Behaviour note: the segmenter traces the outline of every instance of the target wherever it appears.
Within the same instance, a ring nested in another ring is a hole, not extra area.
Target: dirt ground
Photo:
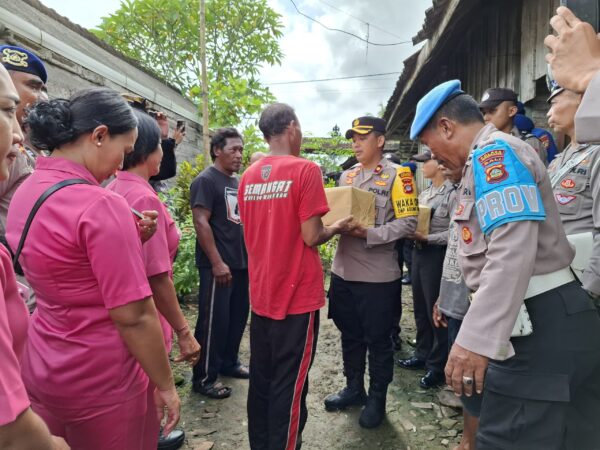
[[[309,417],[303,433],[303,449],[312,450],[380,449],[389,450],[453,449],[459,441],[462,424],[460,411],[440,404],[439,395],[455,401],[451,392],[436,389],[428,391],[419,388],[418,381],[424,372],[403,370],[396,366],[393,381],[389,388],[386,421],[376,430],[365,430],[358,425],[359,407],[339,413],[329,413],[325,411],[322,402],[326,396],[341,389],[344,383],[341,365],[341,354],[339,332],[332,321],[328,320],[325,308],[321,313],[321,324],[317,352],[309,377],[310,381],[308,399]],[[177,364],[173,369],[187,380],[179,389],[182,402],[182,417],[179,426],[185,430],[187,439],[183,448],[189,450],[248,449],[246,403],[248,381],[224,378],[224,383],[234,388],[231,397],[224,400],[211,400],[191,391],[191,369]],[[403,350],[396,353],[396,358],[410,356],[412,349],[407,343],[415,334],[410,286],[404,286],[402,328]],[[184,311],[191,324],[195,324],[197,309],[192,301],[184,305]],[[248,331],[243,338],[240,355],[242,362],[248,363],[249,357]]]

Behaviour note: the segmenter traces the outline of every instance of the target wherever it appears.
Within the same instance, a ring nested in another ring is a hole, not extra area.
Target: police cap
[[[351,139],[355,132],[356,133],[361,135],[365,135],[375,131],[385,134],[387,125],[385,120],[380,118],[369,116],[364,116],[356,119],[352,122],[352,128],[346,131],[345,135],[346,139]]]
[[[439,108],[454,98],[465,93],[461,89],[461,84],[459,80],[450,80],[439,85],[430,90],[417,104],[415,115],[410,132],[410,138],[414,140],[419,136],[433,117]]]
[[[422,162],[426,162],[432,159],[432,154],[430,149],[426,148],[423,152],[419,154],[413,155],[409,158],[413,161]]]
[[[5,45],[0,46],[0,59],[5,68],[8,70],[18,71],[32,74],[38,76],[44,84],[47,82],[47,73],[44,65],[40,58],[30,51],[20,47]]]
[[[495,108],[501,103],[505,101],[510,101],[516,104],[518,101],[518,97],[517,93],[510,89],[506,88],[490,88],[485,91],[482,97],[481,101],[478,105],[480,109],[488,109]]]

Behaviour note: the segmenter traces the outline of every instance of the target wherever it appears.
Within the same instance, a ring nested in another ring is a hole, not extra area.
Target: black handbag
[[[37,212],[44,202],[54,193],[65,187],[77,184],[93,184],[84,179],[67,179],[56,184],[47,189],[38,199],[34,205],[28,217],[23,230],[16,252],[13,253],[12,250],[5,240],[3,243],[9,250],[12,256],[13,266],[16,273],[22,276],[24,275],[22,268],[18,261],[21,253],[28,233],[33,220]]]

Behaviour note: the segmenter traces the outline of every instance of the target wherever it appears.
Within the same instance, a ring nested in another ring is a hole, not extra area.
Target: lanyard
[[[598,146],[594,145],[595,146],[591,146],[584,151],[568,160],[566,164],[559,169],[551,178],[551,185],[553,189],[564,176],[571,171],[571,169],[578,165],[590,155]]]

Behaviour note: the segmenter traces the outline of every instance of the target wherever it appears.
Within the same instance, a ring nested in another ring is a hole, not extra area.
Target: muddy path
[[[359,407],[339,413],[329,413],[324,410],[322,402],[325,397],[343,387],[344,380],[341,368],[341,352],[338,331],[332,321],[326,319],[327,310],[321,312],[321,325],[317,353],[310,374],[310,384],[308,398],[309,417],[303,434],[303,450],[352,450],[356,449],[413,450],[454,448],[459,441],[462,423],[459,411],[442,405],[439,400],[440,389],[425,391],[417,384],[424,371],[408,371],[395,367],[394,379],[389,388],[386,421],[376,430],[365,430],[358,425]],[[223,378],[223,382],[233,388],[232,396],[224,400],[210,400],[191,391],[191,369],[176,364],[175,370],[187,380],[179,389],[182,402],[182,417],[180,425],[186,432],[187,439],[183,448],[188,450],[231,449],[248,449],[246,403],[247,381]],[[403,286],[403,292],[402,351],[396,353],[396,358],[410,356],[412,349],[406,342],[414,338],[415,334],[410,287]],[[184,311],[191,325],[195,324],[197,308],[191,303],[185,303]],[[241,360],[247,364],[249,358],[248,332],[245,333],[241,348]],[[452,399],[450,392],[441,392],[443,396]]]

